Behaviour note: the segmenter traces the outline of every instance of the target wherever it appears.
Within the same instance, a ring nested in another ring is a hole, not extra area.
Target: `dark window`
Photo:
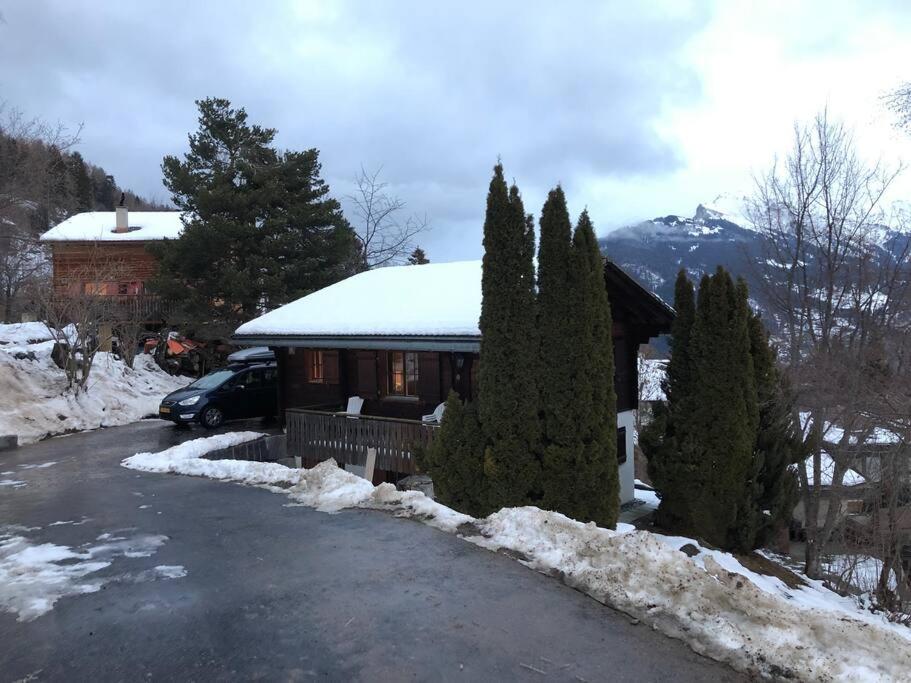
[[[622,464],[626,462],[627,458],[626,447],[626,428],[622,427],[617,430],[617,456],[618,464]]]
[[[400,352],[394,351],[389,353],[390,372],[389,395],[414,397],[418,396],[418,354],[413,352]]]

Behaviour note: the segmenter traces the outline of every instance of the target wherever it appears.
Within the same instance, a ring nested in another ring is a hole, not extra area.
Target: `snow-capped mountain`
[[[769,260],[765,234],[753,228],[746,216],[745,200],[735,195],[719,195],[713,202],[698,205],[693,216],[667,215],[615,230],[599,240],[603,252],[641,282],[670,303],[673,299],[674,282],[680,268],[685,268],[695,282],[705,272],[712,272],[721,264],[733,274],[744,278],[749,286],[753,305],[762,308],[763,277],[775,272],[776,262]],[[890,222],[895,221],[893,226],[876,224],[867,233],[873,258],[884,262],[911,251],[911,212],[897,202],[891,208]],[[813,252],[809,249],[806,258],[813,259]],[[786,266],[780,266],[783,275]],[[908,219],[902,217],[903,211]]]
[[[615,230],[600,240],[602,251],[618,264],[667,301],[673,301],[674,280],[681,267],[686,269],[694,279],[722,264],[732,272],[746,278],[752,291],[758,291],[758,274],[751,266],[762,254],[762,235],[750,227],[741,209],[742,201],[723,194],[713,202],[699,205],[692,216],[667,215]]]

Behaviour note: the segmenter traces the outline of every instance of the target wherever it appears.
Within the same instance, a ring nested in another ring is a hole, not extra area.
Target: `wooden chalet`
[[[145,292],[145,284],[157,272],[157,261],[147,247],[151,241],[179,238],[183,228],[180,212],[130,212],[123,206],[111,212],[87,212],[74,215],[45,233],[39,239],[51,249],[54,293],[61,297],[83,295],[110,297],[117,300],[118,308],[127,316],[154,319],[160,318],[163,312],[162,302]]]
[[[463,398],[474,399],[477,393],[480,341],[481,261],[474,261],[377,269],[361,273],[266,314],[238,328],[233,340],[240,345],[267,346],[275,350],[279,369],[279,405],[288,438],[288,454],[300,456],[308,467],[330,456],[341,464],[362,465],[368,445],[377,448],[377,481],[390,480],[415,472],[411,448],[432,439],[436,426],[422,421],[422,417],[432,413],[453,388]],[[605,265],[605,281],[612,307],[618,405],[618,447],[623,501],[633,499],[633,446],[638,388],[637,365],[639,345],[669,330],[675,312],[609,260]],[[349,397],[360,397],[364,402],[357,420],[345,412]]]

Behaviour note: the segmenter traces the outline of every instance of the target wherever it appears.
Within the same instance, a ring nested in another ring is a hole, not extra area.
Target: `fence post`
[[[367,452],[364,477],[372,484],[373,480],[377,452],[375,447],[368,447]]]

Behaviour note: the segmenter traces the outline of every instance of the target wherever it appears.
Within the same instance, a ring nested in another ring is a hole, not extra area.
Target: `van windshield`
[[[233,370],[224,369],[215,371],[206,375],[189,385],[187,389],[210,389],[215,388],[235,374]]]

